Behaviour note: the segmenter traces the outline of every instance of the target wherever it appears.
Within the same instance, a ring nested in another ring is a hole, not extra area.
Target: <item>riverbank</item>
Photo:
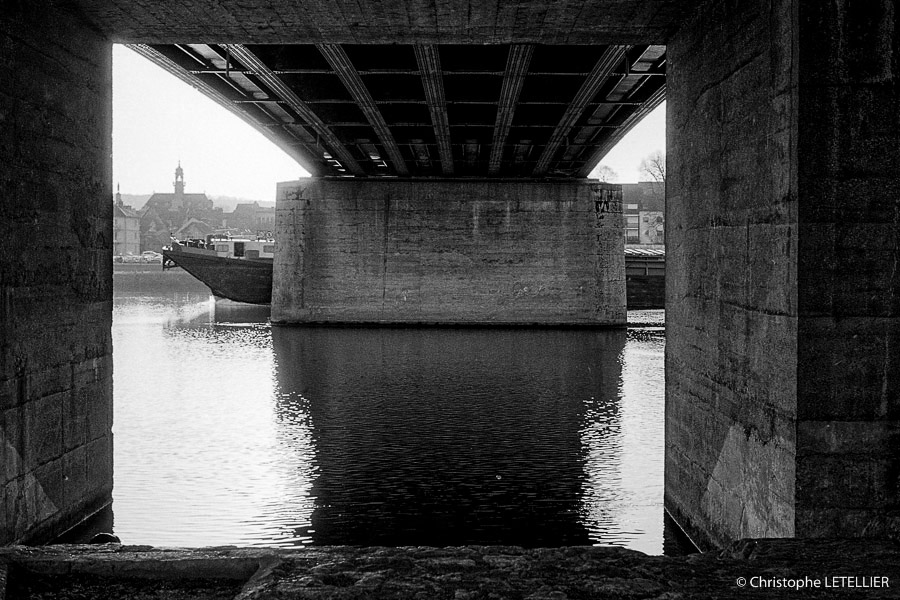
[[[651,556],[622,548],[589,546],[535,549],[501,546],[476,546],[441,548],[314,547],[292,550],[220,548],[187,550],[111,544],[95,545],[0,548],[0,563],[9,564],[6,600],[98,598],[205,600],[231,599],[250,600],[290,598],[323,599],[327,598],[472,599],[652,599],[661,600],[731,598],[896,598],[900,584],[900,544],[876,540],[785,540],[745,540],[722,552],[677,557]]]

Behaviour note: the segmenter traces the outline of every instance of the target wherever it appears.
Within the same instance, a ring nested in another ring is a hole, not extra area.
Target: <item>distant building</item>
[[[141,254],[140,215],[129,206],[124,205],[119,188],[117,186],[113,214],[113,255],[137,255]]]
[[[650,245],[662,245],[665,243],[664,224],[664,213],[657,211],[640,211],[639,215],[640,227],[640,237],[639,244]]]
[[[273,233],[275,226],[275,208],[271,206],[260,206],[258,202],[242,203],[237,204],[233,212],[225,215],[226,224],[228,228],[253,232],[263,234],[266,232]]]
[[[625,242],[629,245],[635,244],[648,245],[663,245],[665,241],[665,187],[663,183],[653,182],[641,182],[634,184],[621,184],[623,196],[623,211],[625,222]]]
[[[147,206],[168,212],[180,212],[209,211],[213,210],[213,202],[203,193],[184,193],[185,185],[182,167],[179,162],[175,172],[174,193],[154,193],[147,202]]]
[[[161,253],[162,247],[170,244],[173,229],[161,215],[159,210],[153,207],[145,206],[141,212],[140,226],[141,244],[142,251],[150,250]]]
[[[214,228],[205,222],[195,218],[190,218],[174,233],[174,237],[179,240],[190,239],[205,239],[209,234],[213,233]]]
[[[185,193],[184,173],[179,161],[175,172],[174,193],[154,193],[148,200],[140,215],[140,228],[141,250],[161,251],[162,247],[169,244],[173,236],[180,239],[184,237],[202,237],[223,226],[223,214],[221,208],[214,208],[212,200],[207,197],[205,193]]]

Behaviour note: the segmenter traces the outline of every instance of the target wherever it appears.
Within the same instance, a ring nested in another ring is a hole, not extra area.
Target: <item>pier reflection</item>
[[[270,327],[265,307],[227,306],[196,295],[116,296],[114,315],[115,465],[114,530],[125,543],[167,546],[347,544],[518,544],[523,545],[616,544],[658,555],[663,551],[663,337],[629,337],[622,331],[442,329],[355,329]]]
[[[288,436],[309,428],[316,472],[311,489],[314,505],[310,526],[297,528],[297,536],[321,544],[430,545],[503,544],[538,546],[621,542],[613,525],[617,517],[605,513],[621,499],[622,487],[608,484],[621,480],[621,430],[619,414],[624,331],[274,328],[272,332],[278,390],[275,410],[281,435]]]

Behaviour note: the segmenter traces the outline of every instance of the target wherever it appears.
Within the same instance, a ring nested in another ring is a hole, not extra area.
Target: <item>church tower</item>
[[[184,205],[184,189],[185,185],[183,175],[183,171],[179,160],[175,173],[174,190],[175,188],[172,206],[173,209],[181,209]]]

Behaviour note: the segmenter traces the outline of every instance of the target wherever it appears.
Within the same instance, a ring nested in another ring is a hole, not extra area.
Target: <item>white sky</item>
[[[271,201],[275,199],[276,183],[306,176],[307,172],[260,133],[198,91],[121,45],[114,45],[113,53],[113,186],[121,185],[122,194],[144,194],[173,191],[174,171],[180,159],[188,192]],[[641,159],[657,149],[665,150],[665,103],[649,115],[613,149],[601,163],[609,166],[619,175],[614,181],[622,183],[639,181],[638,166]]]
[[[599,165],[607,165],[614,170],[618,176],[610,181],[617,183],[635,183],[639,181],[650,179],[645,175],[640,177],[639,168],[641,160],[657,150],[664,153],[666,148],[665,137],[666,103],[664,101],[660,106],[653,110],[630,131],[623,138],[604,158]]]

